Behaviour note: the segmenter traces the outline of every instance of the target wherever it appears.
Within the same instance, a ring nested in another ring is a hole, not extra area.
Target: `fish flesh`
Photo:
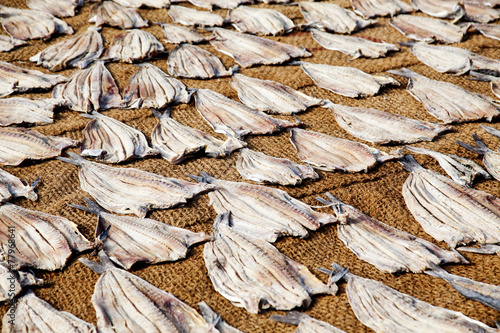
[[[230,83],[232,88],[238,92],[238,96],[241,102],[251,108],[260,111],[285,115],[292,115],[296,113],[304,111],[310,107],[315,106],[320,106],[324,104],[323,100],[306,95],[288,86],[269,80],[262,80],[240,74],[234,74]]]
[[[159,119],[159,123],[154,127],[151,137],[153,147],[161,154],[163,158],[174,164],[178,164],[190,156],[199,153],[203,154],[210,157],[225,157],[235,150],[246,146],[245,142],[230,135],[226,141],[220,140],[200,130],[189,127],[184,125],[170,117],[170,113],[168,108],[162,115],[153,110],[153,114]]]
[[[366,172],[377,164],[396,158],[396,156],[390,155],[368,146],[364,144],[331,136],[326,134],[298,129],[291,129],[290,141],[297,151],[297,155],[303,162],[312,164],[317,169],[325,171],[334,171],[338,170],[346,172]]]
[[[90,64],[98,59],[103,52],[104,46],[103,40],[100,33],[100,28],[93,27],[89,27],[87,31],[68,39],[66,39],[59,43],[53,44],[30,58],[29,60],[52,71],[59,71],[71,67],[76,67],[82,69],[86,68]]]
[[[424,42],[434,42],[436,41],[444,43],[458,43],[462,41],[470,25],[459,26],[443,20],[421,16],[418,16],[402,14],[391,19],[389,23],[397,30],[408,38],[411,39]]]
[[[209,89],[196,89],[194,93],[195,107],[202,117],[208,122],[215,132],[240,138],[246,135],[271,134],[282,130],[286,128],[295,127],[301,125],[300,121],[292,122],[271,117],[263,112],[252,109],[238,102],[228,98],[221,94]]]
[[[175,5],[171,5],[167,13],[174,23],[178,23],[184,25],[190,26],[211,27],[216,26],[220,26],[224,25],[225,21],[221,16],[211,12],[205,11],[199,11],[191,8]]]
[[[360,97],[373,96],[377,94],[384,85],[399,85],[398,81],[388,76],[377,74],[368,74],[356,68],[340,66],[332,66],[324,64],[317,64],[305,62],[301,62],[300,66],[305,73],[313,80],[318,87],[329,90],[340,95],[353,98]]]
[[[464,122],[482,119],[489,121],[499,114],[499,108],[494,103],[492,99],[484,95],[472,92],[451,83],[441,81],[433,80],[405,68],[398,70],[388,70],[389,73],[409,78],[407,90],[413,97],[423,104],[426,111],[446,124]]]
[[[195,5],[195,6],[211,10],[215,7],[223,9],[232,9],[237,7],[243,4],[248,4],[253,3],[253,0],[188,0],[191,4]]]
[[[391,113],[369,108],[351,107],[329,102],[326,106],[332,111],[339,126],[357,138],[377,144],[412,143],[423,141],[431,141],[438,135],[443,132],[452,130],[452,126],[446,126],[414,119]]]
[[[500,40],[500,24],[473,24],[472,27],[486,37],[497,40]]]
[[[500,18],[500,10],[484,4],[466,1],[464,1],[463,5],[465,12],[465,16],[468,20],[481,23],[487,23],[496,20]]]
[[[245,6],[241,6],[229,11],[228,15],[226,20],[232,23],[237,30],[241,32],[246,32],[259,35],[276,35],[290,32],[296,27],[292,20],[277,10],[265,8],[257,8]]]
[[[265,183],[273,183],[283,185],[298,185],[305,179],[318,179],[319,175],[308,165],[303,165],[295,163],[287,159],[273,157],[260,152],[254,151],[246,148],[241,150],[236,165],[237,170],[244,179],[251,180],[260,184]]]
[[[499,6],[500,4],[500,0],[466,0],[464,1],[470,4],[481,4],[485,6],[494,7]]]
[[[126,7],[141,8],[139,7],[161,8],[168,8],[171,2],[170,0],[112,0],[122,6]]]
[[[459,0],[441,0],[437,1],[431,0],[411,0],[411,2],[415,8],[426,14],[434,17],[452,19],[460,19],[465,13],[463,9]]]
[[[165,48],[156,38],[153,34],[139,29],[132,29],[134,30],[129,30],[124,33],[115,36],[108,49],[103,60],[117,61],[131,63],[135,61],[143,61],[144,59],[148,59],[165,52]]]
[[[231,57],[244,68],[260,64],[265,65],[276,64],[280,64],[294,58],[312,56],[306,49],[260,37],[220,28],[213,29],[213,37],[210,41],[211,45],[218,51]]]
[[[37,178],[31,185],[26,184],[17,177],[10,173],[0,168],[0,203],[6,202],[14,198],[20,197],[24,197],[30,200],[35,201],[39,198],[38,197],[34,190],[38,184],[41,178]]]
[[[131,78],[124,91],[124,100],[129,108],[164,108],[171,104],[189,103],[190,95],[186,89],[185,85],[180,81],[171,77],[155,66],[148,63],[139,64],[139,69]]]
[[[231,68],[227,71],[220,59],[211,53],[195,45],[187,44],[180,44],[171,51],[167,60],[168,70],[169,74],[173,76],[196,79],[206,79],[230,76],[238,69],[236,68]]]
[[[78,230],[77,225],[66,218],[26,209],[16,205],[8,203],[4,203],[0,208],[0,245],[5,255],[8,254],[8,258],[4,258],[9,262],[11,269],[18,270],[23,267],[31,267],[43,270],[51,271],[62,269],[73,252],[80,252],[95,248],[95,245],[87,240]],[[15,249],[9,248],[9,234],[12,234],[12,229],[15,236]]]
[[[5,52],[13,50],[15,47],[25,45],[27,44],[27,42],[12,37],[1,35],[0,38],[0,52]]]
[[[5,261],[0,261],[0,302],[10,301],[20,294],[24,287],[33,286],[38,286],[43,285],[44,281],[35,277],[33,273],[28,272],[16,271],[10,270],[7,260]]]
[[[455,142],[466,149],[478,154],[483,155],[483,159],[482,161],[490,175],[500,181],[500,153],[496,151],[492,150],[475,134],[472,134],[473,138],[477,146],[473,146],[460,141]],[[490,133],[494,133],[499,130],[490,127],[486,127],[482,126],[486,131]]]
[[[351,11],[343,8],[336,4],[321,2],[299,2],[299,8],[306,21],[312,26],[318,29],[339,33],[349,34],[374,24],[376,20],[366,20],[361,18]]]
[[[230,226],[229,216],[230,212],[217,216],[214,224],[213,241],[204,244],[204,260],[209,276],[216,291],[231,302],[234,306],[243,307],[252,314],[256,314],[261,310],[272,308],[280,310],[290,310],[296,307],[308,307],[311,302],[311,295],[318,294],[336,294],[337,287],[334,281],[324,284],[311,273],[308,268],[284,255],[272,245],[266,241],[254,236],[238,232],[236,228]]]
[[[48,124],[53,123],[54,111],[57,107],[65,105],[65,101],[56,99],[41,99],[35,100],[19,97],[14,97],[12,98],[0,99],[0,126],[7,126],[15,124]]]
[[[184,43],[196,44],[204,41],[207,39],[203,35],[199,34],[195,29],[174,24],[168,24],[160,23],[160,25],[164,34],[165,38],[163,41],[167,43],[179,44]]]
[[[347,333],[323,321],[318,320],[309,316],[307,314],[296,311],[290,311],[285,315],[273,315],[268,319],[283,323],[295,325],[298,327],[293,333]]]
[[[317,200],[324,204],[332,206],[339,222],[337,225],[338,237],[357,257],[371,264],[381,271],[387,273],[407,272],[420,273],[432,267],[431,264],[438,265],[453,263],[465,264],[469,262],[455,251],[444,250],[432,243],[388,225],[365,214],[355,208],[340,201],[327,192],[328,201],[318,197]]]
[[[140,217],[145,217],[148,211],[152,209],[166,209],[186,202],[199,193],[211,190],[214,186],[207,184],[197,184],[174,178],[168,178],[163,176],[132,168],[120,168],[108,166],[103,164],[89,161],[72,152],[68,152],[71,158],[58,157],[58,159],[80,167],[79,174],[80,185],[82,190],[87,192],[96,200],[99,205],[112,212],[119,214],[134,214]]]
[[[51,38],[54,34],[73,34],[74,32],[71,26],[62,20],[61,20],[46,12],[35,10],[19,9],[0,5],[0,13],[1,23],[6,32],[12,37],[23,41],[31,39],[42,39],[46,40]]]
[[[355,12],[365,18],[371,18],[377,16],[394,16],[401,13],[410,13],[414,11],[414,7],[404,1],[396,0],[351,0],[351,4]]]
[[[85,200],[89,207],[77,205],[70,205],[71,207],[83,210],[91,213],[97,215],[98,219],[95,235],[97,241],[102,244],[102,249],[111,260],[118,265],[128,270],[137,262],[153,264],[169,261],[176,261],[185,258],[189,249],[192,245],[211,240],[211,237],[202,232],[196,233],[182,228],[176,227],[151,219],[116,215],[108,213],[103,210],[87,197]]]
[[[26,5],[32,10],[50,13],[52,15],[58,17],[71,17],[75,16],[76,7],[77,8],[83,5],[84,0],[27,0]]]
[[[211,309],[207,303],[203,301],[204,302],[197,303],[202,313],[203,318],[209,323],[213,325],[222,333],[243,333],[243,332],[235,328],[224,322],[218,314]]]
[[[403,185],[403,196],[407,207],[426,232],[439,241],[445,241],[450,247],[454,248],[458,245],[464,245],[474,242],[481,244],[494,244],[500,242],[500,199],[490,194],[461,185],[441,174],[421,167],[410,155],[406,155],[401,161],[406,169],[410,171],[410,175]]]
[[[106,333],[118,332],[123,333],[152,332],[186,332],[215,333],[219,332],[212,324],[208,323],[192,308],[178,299],[173,295],[122,269],[115,267],[103,251],[99,251],[100,264],[84,258],[78,260],[95,272],[101,275],[96,284],[92,297],[92,301],[97,317],[97,327],[99,332]]]
[[[3,324],[2,333],[17,332],[62,332],[97,333],[96,329],[94,325],[82,320],[70,313],[63,311],[59,311],[43,300],[37,297],[32,291],[28,291],[18,299],[15,305],[8,310],[3,319]]]
[[[124,107],[124,103],[120,94],[119,89],[108,69],[105,66],[103,61],[96,61],[93,65],[86,69],[76,71],[71,76],[69,82],[58,85],[54,88],[52,95],[54,99],[62,99],[66,101],[68,107],[75,111],[83,112],[87,113],[94,110],[97,111],[102,109],[119,108]]]
[[[255,185],[242,182],[231,182],[214,178],[202,171],[200,177],[189,176],[200,182],[215,185],[215,190],[209,193],[210,204],[218,214],[230,213],[231,226],[239,232],[249,234],[269,242],[275,242],[279,236],[308,237],[308,230],[316,230],[323,225],[335,223],[337,220],[333,215],[314,211],[310,206],[290,196],[284,191],[265,186]]]
[[[119,163],[134,158],[144,158],[148,156],[157,155],[158,151],[149,147],[146,137],[143,133],[115,119],[103,115],[96,112],[82,115],[86,118],[91,119],[83,131],[83,137],[80,148],[80,152],[81,156],[97,158],[99,161],[109,163]]]
[[[107,25],[124,29],[140,28],[148,26],[148,21],[142,18],[140,14],[134,9],[124,7],[112,1],[101,1],[92,7],[90,11],[90,17],[89,22],[94,23],[98,27],[103,25]]]
[[[10,165],[15,166],[20,164],[25,160],[39,160],[51,158],[60,155],[63,149],[76,146],[78,142],[65,137],[49,136],[45,135],[34,130],[20,127],[5,127],[0,129],[0,164],[5,165]]]
[[[350,306],[358,319],[365,325],[377,332],[427,333],[432,331],[439,332],[469,332],[498,333],[498,329],[490,327],[461,313],[432,305],[416,298],[393,289],[378,281],[360,277],[348,272],[342,278],[347,281],[346,291]],[[334,274],[345,269],[337,264],[332,264],[334,270],[320,269],[323,273]]]
[[[397,45],[381,41],[379,42],[372,41],[364,38],[332,34],[315,29],[311,29],[311,32],[313,39],[326,49],[330,50],[339,51],[352,57],[351,60],[362,57],[371,58],[376,58],[385,57],[389,51],[399,51],[400,49]]]

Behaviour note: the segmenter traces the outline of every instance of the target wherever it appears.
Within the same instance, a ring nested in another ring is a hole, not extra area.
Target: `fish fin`
[[[37,187],[37,186],[40,182],[41,181],[41,177],[36,178],[33,182],[32,181],[31,188],[33,188],[33,189]]]
[[[221,316],[214,311],[213,310],[206,302],[202,301],[202,302],[198,303],[198,305],[202,313],[202,317],[210,324],[212,324],[215,328],[221,321]]]
[[[274,315],[269,318],[271,320],[282,323],[294,325],[298,325],[302,320],[309,317],[308,315],[301,313],[297,311],[290,311],[285,314],[287,315]]]
[[[414,171],[421,169],[423,169],[423,167],[414,159],[412,155],[404,155],[399,161],[403,166],[406,170],[411,172]]]
[[[457,140],[456,143],[462,147],[468,150],[478,154],[483,155],[490,151],[490,150],[482,141],[476,134],[472,134],[477,146],[470,145],[463,142]]]

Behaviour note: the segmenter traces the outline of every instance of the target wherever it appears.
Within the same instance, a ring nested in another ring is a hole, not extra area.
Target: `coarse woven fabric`
[[[283,238],[275,244],[284,254],[304,264],[325,282],[327,277],[316,271],[317,267],[328,267],[333,261],[348,267],[353,273],[380,281],[397,290],[437,306],[457,311],[492,326],[500,317],[498,312],[474,301],[467,300],[444,281],[422,274],[385,274],[359,259],[338,239],[335,226],[327,226],[310,233],[309,239]],[[446,244],[438,243],[423,230],[406,208],[401,192],[402,186],[409,174],[395,161],[386,163],[367,173],[346,174],[319,171],[320,180],[308,181],[297,187],[276,186],[308,204],[318,204],[314,197],[328,191],[344,202],[381,221],[446,248]],[[186,260],[165,264],[136,266],[130,271],[199,310],[196,303],[205,301],[230,324],[246,332],[293,332],[295,327],[268,320],[271,315],[284,312],[268,311],[255,315],[234,306],[215,291],[207,274],[203,259],[203,245],[193,246]],[[93,240],[96,216],[68,207],[69,203],[81,204],[88,195],[80,189],[76,166],[52,159],[44,161],[24,163],[18,167],[6,167],[8,171],[29,182],[41,176],[41,182],[36,191],[40,198],[35,202],[18,198],[13,202],[24,207],[66,217],[75,222],[86,237]],[[256,66],[239,71],[245,75],[278,81],[310,95],[344,105],[370,107],[422,120],[435,121],[405,89],[407,80],[400,78],[401,86],[385,88],[375,97],[355,99],[343,97],[317,87],[297,65]],[[356,67],[369,73],[380,73],[390,69],[408,68],[431,78],[453,83],[473,91],[494,97],[488,84],[437,72],[420,63],[404,46],[400,52],[390,53],[387,58],[350,60],[348,55],[324,49],[315,42],[308,32],[296,31],[286,36],[270,37],[270,39],[306,47],[314,56],[303,60],[315,63]],[[75,259],[79,256],[73,256],[65,268],[58,272],[36,272],[36,276],[49,282],[46,286],[34,289],[36,294],[58,309],[67,311],[89,322],[96,323],[95,312],[90,301],[98,276]],[[189,180],[188,175],[205,171],[215,177],[233,181],[243,181],[235,167],[238,152],[220,160],[200,157],[189,159],[179,165],[174,165],[158,157],[124,163],[119,167],[132,167],[166,176]],[[372,332],[358,321],[348,303],[345,291],[345,283],[341,283],[337,296],[314,296],[312,305],[303,312],[349,332]],[[190,230],[211,233],[215,212],[208,205],[208,195],[200,195],[183,207],[152,211],[148,217]],[[413,145],[459,155],[480,162],[480,157],[458,146],[455,141],[472,142],[471,134],[476,133],[494,150],[500,145],[500,141],[481,129],[478,122],[454,125],[454,131],[440,136],[433,142],[419,143]],[[451,265],[446,268],[449,272],[483,282],[500,285],[500,256],[465,253],[472,265]],[[250,136],[245,139],[250,149],[299,162],[286,131],[272,136]],[[88,121],[77,112],[65,110],[56,114],[54,124],[33,127],[42,133],[80,139],[82,130]],[[338,126],[332,113],[326,109],[316,107],[298,116],[306,129],[357,141]],[[46,42],[37,40],[10,52],[0,53],[0,59],[26,68],[49,72],[27,60],[50,44],[62,41],[69,36],[59,36]],[[149,109],[113,109],[102,112],[143,132],[149,137],[157,121]],[[196,111],[193,103],[172,107],[172,117],[186,125],[203,130],[218,137]],[[472,32],[459,46],[488,57],[499,58],[498,42]],[[352,35],[379,38],[392,43],[407,39],[388,24],[389,18],[376,18],[379,23]],[[229,85],[230,78],[207,80],[181,79],[187,87],[212,89],[236,100],[238,95]],[[137,67],[133,64],[107,63],[122,92]],[[88,28],[90,3],[81,8],[75,17],[65,19],[78,34]],[[171,22],[166,9],[139,9],[140,14],[151,22]],[[269,5],[260,4],[255,6],[277,9],[298,23],[305,23],[297,6]],[[499,183],[495,180],[483,180],[473,187],[500,197]],[[231,58],[216,51],[209,43],[200,46],[220,57],[227,67],[235,64]],[[416,155],[416,159],[426,167],[442,173],[437,163],[430,158]],[[105,26],[102,32],[107,47],[114,36],[123,31]],[[163,36],[160,26],[154,24],[144,29],[162,40]],[[155,58],[151,63],[166,71],[166,55]],[[5,5],[26,8],[24,0],[0,0]],[[50,92],[18,94],[30,98],[46,98],[52,96]],[[347,8],[351,4],[346,0],[332,2]],[[69,76],[75,69],[68,69],[58,73]],[[1,304],[0,315],[4,315],[8,308]],[[226,16],[226,10],[215,10],[219,15]],[[387,152],[395,147],[377,147]],[[166,44],[167,49],[172,50],[174,45]],[[334,213],[329,208],[319,210]],[[91,257],[88,252],[79,257]]]

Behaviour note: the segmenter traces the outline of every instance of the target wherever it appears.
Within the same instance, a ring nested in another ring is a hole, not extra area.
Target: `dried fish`
[[[31,9],[37,11],[45,12],[57,17],[70,17],[75,16],[75,12],[76,8],[83,5],[84,0],[27,0],[26,5]]]
[[[24,41],[14,38],[7,36],[1,35],[0,38],[0,52],[4,52],[13,50],[15,47],[25,45],[28,43]]]
[[[500,256],[500,245],[492,244],[479,244],[479,247],[458,247],[455,249],[462,251],[480,254],[495,254]]]
[[[349,303],[357,318],[365,325],[377,332],[407,332],[422,333],[434,331],[439,332],[471,332],[498,333],[498,329],[490,327],[476,320],[470,318],[458,312],[435,306],[411,296],[400,292],[385,285],[375,280],[363,278],[348,272],[342,278],[347,281],[346,291]],[[321,269],[323,273],[332,274],[345,270],[339,264],[332,264],[334,270]]]
[[[174,164],[180,163],[189,156],[200,152],[211,157],[225,157],[235,150],[246,146],[246,143],[230,135],[226,141],[220,140],[202,131],[183,125],[169,116],[169,110],[166,110],[161,116],[157,111],[153,111],[154,115],[159,118],[159,122],[154,128],[151,136],[153,147],[160,152],[163,158]]]
[[[35,201],[39,198],[38,197],[34,190],[38,184],[41,178],[37,178],[31,185],[26,184],[17,177],[6,171],[0,168],[0,202],[2,203],[18,197],[24,197],[30,200]]]
[[[403,143],[413,143],[423,141],[431,141],[438,135],[443,132],[452,130],[452,126],[445,126],[429,122],[422,121],[370,108],[352,107],[331,103],[325,104],[333,113],[338,124],[350,134],[363,140],[378,144]]]
[[[215,7],[225,9],[232,9],[237,7],[243,4],[253,3],[253,0],[188,0],[190,3],[198,7],[204,8],[212,10]]]
[[[176,5],[172,5],[168,11],[168,14],[174,23],[178,23],[183,25],[194,26],[206,27],[221,26],[225,24],[224,19],[220,16],[214,13],[206,11],[200,11],[190,8]]]
[[[485,4],[466,1],[465,0],[463,4],[465,11],[465,16],[468,20],[481,23],[487,23],[496,20],[500,18],[500,10]]]
[[[283,310],[288,310],[298,307],[308,307],[311,302],[311,295],[318,294],[335,294],[337,290],[334,280],[325,285],[310,272],[307,267],[287,257],[266,241],[248,234],[238,232],[236,228],[230,227],[229,212],[217,217],[214,223],[214,241],[205,243],[204,250],[204,259],[207,270],[215,290],[237,307],[244,307],[248,312],[256,314],[262,309],[273,308]]]
[[[500,24],[473,24],[472,27],[476,30],[478,31],[486,37],[493,39],[500,40]]]
[[[365,18],[369,18],[377,16],[393,16],[402,13],[409,13],[414,11],[414,8],[409,4],[403,1],[397,0],[351,0],[351,4],[355,12],[361,15]]]
[[[298,156],[303,162],[312,164],[317,169],[327,171],[331,171],[340,170],[346,172],[366,172],[377,164],[397,157],[389,155],[376,149],[360,143],[335,137],[317,132],[308,131],[300,129],[292,129],[290,139],[296,150]]]
[[[158,8],[168,8],[171,2],[170,0],[111,0],[122,6],[127,7],[139,8],[145,6],[143,7]]]
[[[235,61],[243,67],[248,67],[259,64],[267,65],[272,64],[280,64],[294,58],[312,56],[306,49],[256,36],[219,28],[215,28],[213,32],[213,39],[210,39],[210,43],[216,50],[229,56],[235,59]]]
[[[336,4],[323,2],[299,2],[299,8],[306,21],[312,26],[319,29],[339,33],[349,34],[353,32],[374,24],[376,20],[364,20],[351,11],[343,8]]]
[[[135,61],[140,61],[151,58],[157,55],[165,52],[165,48],[156,38],[153,34],[139,29],[132,29],[134,30],[129,30],[124,33],[115,36],[104,57],[103,60],[107,60],[125,62],[131,63]]]
[[[132,168],[117,168],[94,162],[88,161],[74,153],[69,152],[70,158],[59,157],[60,160],[76,165],[80,167],[79,178],[81,188],[92,196],[99,205],[112,212],[120,214],[135,214],[140,217],[145,217],[148,211],[152,209],[166,209],[185,202],[199,193],[212,189],[213,185],[205,184],[197,184],[178,179],[166,177]]]
[[[1,24],[7,33],[14,38],[22,40],[37,39],[50,39],[52,35],[59,34],[73,34],[73,29],[65,22],[46,12],[35,10],[19,9],[0,5],[0,12]]]
[[[216,133],[224,134],[227,136],[235,136],[239,138],[246,135],[269,134],[280,131],[286,128],[295,127],[301,125],[300,121],[292,122],[272,117],[260,111],[255,110],[216,92],[209,89],[196,89],[194,95],[196,109],[211,126]]]
[[[373,265],[382,272],[390,273],[405,272],[421,273],[427,269],[432,268],[431,264],[438,265],[452,263],[465,264],[469,262],[457,252],[445,250],[425,240],[395,228],[364,214],[355,208],[340,201],[327,192],[328,200],[317,198],[321,203],[332,206],[340,223],[337,225],[338,237],[359,258]]]
[[[188,44],[181,44],[172,50],[169,55],[167,62],[169,75],[197,79],[195,78],[205,79],[220,77],[231,76],[238,68],[231,68],[227,71],[221,61],[221,60],[211,53],[197,46]]]
[[[59,85],[54,88],[52,96],[57,99],[63,99],[67,102],[67,106],[73,110],[87,113],[93,110],[97,110],[113,108],[122,108],[124,104],[118,88],[111,74],[102,61],[96,61],[92,66],[86,69],[74,72],[70,78],[69,82]]]
[[[31,61],[52,71],[59,71],[71,67],[77,67],[81,69],[85,68],[100,57],[103,51],[103,40],[100,34],[100,28],[93,27],[89,27],[86,32],[52,45],[30,58]]]
[[[385,57],[389,51],[400,51],[399,47],[396,45],[384,42],[383,41],[379,42],[372,41],[364,38],[339,35],[320,31],[312,28],[311,33],[315,41],[325,48],[329,50],[339,51],[348,55],[352,56],[352,59],[356,59],[360,57],[375,58]]]
[[[19,271],[14,271],[9,268],[7,261],[0,261],[0,302],[3,302],[11,300],[16,296],[19,295],[24,287],[38,285],[43,285],[44,281],[35,277],[32,273]],[[11,330],[6,332],[12,332]]]
[[[139,70],[131,77],[131,78],[124,91],[124,100],[129,108],[163,108],[170,104],[188,103],[190,99],[190,93],[188,93],[184,84],[180,81],[169,76],[156,66],[147,63],[139,65]]]
[[[390,25],[408,38],[419,41],[428,42],[432,42],[437,41],[445,43],[458,43],[462,41],[470,25],[458,26],[443,20],[421,16],[407,15],[399,15],[390,20]]]
[[[193,309],[172,295],[158,288],[137,276],[122,269],[116,268],[104,252],[100,250],[99,255],[101,264],[83,258],[79,260],[95,272],[101,275],[96,284],[92,299],[92,303],[97,313],[97,327],[99,332],[118,332],[122,333],[151,332],[189,332],[218,333],[217,329],[207,322]]]
[[[123,29],[141,28],[148,26],[148,21],[142,18],[138,12],[134,9],[124,7],[112,1],[101,1],[92,7],[90,11],[90,17],[89,22],[94,23],[98,27],[106,24],[115,27]]]
[[[474,242],[481,244],[492,244],[500,242],[500,199],[487,193],[463,186],[436,172],[422,168],[411,156],[406,155],[401,161],[406,169],[412,172],[403,186],[403,194],[407,207],[426,232],[439,241],[444,241],[453,248],[460,244],[468,244]]]
[[[303,111],[312,106],[322,105],[325,102],[321,99],[311,97],[287,86],[273,81],[257,79],[239,74],[234,74],[230,83],[233,88],[238,92],[239,99],[247,106],[256,110],[285,115],[291,115]]]
[[[455,141],[460,145],[468,150],[484,156],[482,161],[486,168],[489,173],[496,179],[500,181],[500,153],[492,150],[475,134],[472,134],[473,138],[477,146],[473,146],[460,141]],[[488,132],[496,131],[496,129],[489,127],[482,127]]]
[[[190,176],[198,181],[215,185],[215,190],[209,193],[210,204],[218,214],[231,213],[231,226],[239,232],[249,234],[272,243],[280,236],[291,236],[308,237],[308,230],[316,230],[323,225],[334,223],[338,220],[332,215],[315,211],[308,205],[290,196],[284,191],[273,188],[241,182],[233,182],[216,179],[202,171],[200,177]]]
[[[398,81],[388,76],[378,74],[368,74],[356,68],[340,66],[330,66],[330,65],[301,62],[300,66],[303,70],[315,83],[318,87],[326,89],[343,96],[355,98],[360,97],[372,96],[378,93],[381,88],[386,85],[399,85]]]
[[[269,319],[279,322],[287,324],[297,325],[298,326],[294,333],[347,333],[323,321],[318,320],[309,316],[309,315],[295,311],[289,311],[285,316],[279,315],[272,315]]]
[[[3,326],[2,333],[13,332],[62,332],[97,333],[95,326],[78,318],[72,314],[64,311],[59,311],[43,300],[37,297],[32,291],[29,291],[18,299],[15,305],[8,310],[3,319]],[[12,317],[16,318],[13,321]]]
[[[184,43],[189,43],[193,44],[200,43],[206,40],[204,36],[200,34],[194,29],[174,24],[167,24],[161,23],[160,25],[165,37],[164,42],[169,43],[177,44]]]
[[[220,333],[243,333],[243,332],[229,325],[222,320],[220,316],[211,309],[207,303],[203,301],[198,304],[202,313],[203,318],[209,323],[219,330]]]
[[[429,0],[411,0],[411,2],[415,8],[430,16],[441,18],[456,19],[461,18],[464,14],[464,10],[460,4],[460,0],[441,0],[437,1]]]
[[[5,165],[18,165],[25,160],[38,160],[51,158],[60,155],[62,150],[68,147],[72,147],[76,146],[78,142],[65,137],[49,136],[45,135],[33,130],[19,127],[6,127],[0,129],[0,164]]]
[[[276,10],[264,8],[257,8],[245,6],[241,6],[228,12],[227,20],[232,23],[237,30],[241,32],[246,32],[259,35],[275,35],[290,32],[296,27],[292,20],[280,12]]]
[[[301,183],[303,179],[316,179],[320,177],[311,167],[295,163],[287,159],[274,157],[248,149],[242,149],[236,164],[237,170],[244,179],[251,180],[260,184],[263,183],[274,183],[282,185],[297,185]]]
[[[425,110],[438,119],[445,123],[462,122],[483,119],[490,121],[499,114],[499,108],[494,104],[492,99],[481,94],[471,92],[459,86],[446,82],[434,80],[428,78],[405,68],[398,70],[388,70],[389,73],[409,78],[407,90],[413,97],[423,104]]]
[[[22,267],[32,267],[39,269],[53,271],[53,270],[62,269],[73,252],[80,252],[94,248],[94,244],[89,242],[78,230],[76,224],[63,217],[52,215],[37,211],[29,210],[13,204],[5,203],[0,206],[0,245],[4,252],[9,254],[9,263],[12,269],[18,270]],[[9,247],[9,235],[13,232],[15,236],[15,249]]]
[[[65,101],[56,99],[43,99],[35,100],[19,97],[10,98],[0,99],[0,126],[8,126],[14,124],[21,124],[25,123],[36,124],[46,124],[53,123],[54,109],[60,106],[65,105]]]

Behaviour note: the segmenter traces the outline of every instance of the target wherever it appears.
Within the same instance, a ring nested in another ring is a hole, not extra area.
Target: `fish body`
[[[26,5],[32,10],[38,11],[45,12],[57,17],[71,17],[75,16],[75,12],[77,8],[83,5],[84,0],[27,0]]]
[[[30,124],[37,124],[41,125],[53,123],[54,109],[60,106],[65,105],[65,101],[56,99],[43,99],[35,100],[19,97],[15,97],[9,98],[0,99],[0,126],[8,126],[14,124],[21,124],[25,123]]]
[[[470,25],[459,26],[443,20],[421,16],[418,16],[402,14],[391,19],[390,24],[393,27],[408,38],[411,39],[424,42],[432,42],[436,41],[444,43],[458,43],[462,41]]]
[[[351,4],[355,12],[361,15],[365,18],[371,18],[377,16],[394,16],[401,13],[410,13],[414,11],[414,8],[409,4],[403,1],[399,0],[351,0]]]
[[[245,6],[241,6],[228,12],[227,20],[232,23],[235,28],[239,31],[260,35],[276,35],[290,32],[296,27],[292,20],[277,10],[264,8],[256,8]]]
[[[171,2],[170,0],[112,0],[115,2],[121,5],[121,6],[128,7],[138,8],[142,7],[159,8],[168,8]]]
[[[476,144],[476,146],[469,145],[459,141],[456,142],[461,146],[469,150],[478,154],[483,155],[483,159],[482,161],[491,176],[500,181],[500,153],[492,150],[485,144],[482,141],[476,134],[473,134],[473,138]],[[483,126],[481,127],[492,135],[498,134],[497,130],[491,127]]]
[[[89,22],[94,23],[98,27],[103,25],[107,25],[123,29],[142,28],[148,26],[148,21],[142,18],[138,12],[134,9],[124,7],[112,1],[101,1],[92,7],[90,11],[90,17]]]
[[[228,9],[233,9],[243,4],[250,4],[254,2],[253,0],[188,0],[191,4],[195,5],[195,6],[211,10],[215,7],[215,8]]]
[[[33,273],[20,271],[11,270],[8,261],[0,261],[0,302],[3,302],[12,300],[22,292],[24,287],[43,285],[44,281],[35,277]]]
[[[347,333],[323,321],[318,320],[309,316],[307,314],[296,311],[290,311],[285,315],[272,315],[269,319],[287,324],[297,325],[297,329],[293,333]]]
[[[134,30],[129,30],[124,33],[115,36],[108,49],[103,60],[117,61],[131,63],[135,61],[142,61],[146,59],[149,59],[157,55],[165,52],[165,48],[156,38],[153,34],[139,29],[132,29]]]
[[[171,5],[167,13],[174,23],[190,26],[211,27],[217,26],[221,26],[225,23],[222,17],[214,13],[206,11],[199,11],[191,8],[175,5]]]
[[[464,10],[460,4],[460,1],[456,0],[442,0],[438,1],[428,0],[411,0],[411,2],[415,8],[430,16],[441,18],[455,19],[459,19],[465,14]]]
[[[0,35],[0,52],[7,52],[12,50],[18,46],[26,45],[27,43],[25,41],[11,37],[2,35],[1,37]]]
[[[200,43],[206,40],[204,36],[200,34],[194,29],[175,24],[167,24],[161,23],[160,25],[165,37],[164,42],[169,43],[177,44],[186,43],[195,44]]]
[[[486,37],[497,40],[500,40],[500,24],[473,24],[472,27],[476,30],[478,31]]]
[[[35,180],[31,185],[26,184],[17,177],[6,171],[0,168],[0,203],[6,202],[14,198],[20,197],[24,197],[30,200],[35,201],[39,198],[38,197],[34,190],[38,183],[40,179]]]

